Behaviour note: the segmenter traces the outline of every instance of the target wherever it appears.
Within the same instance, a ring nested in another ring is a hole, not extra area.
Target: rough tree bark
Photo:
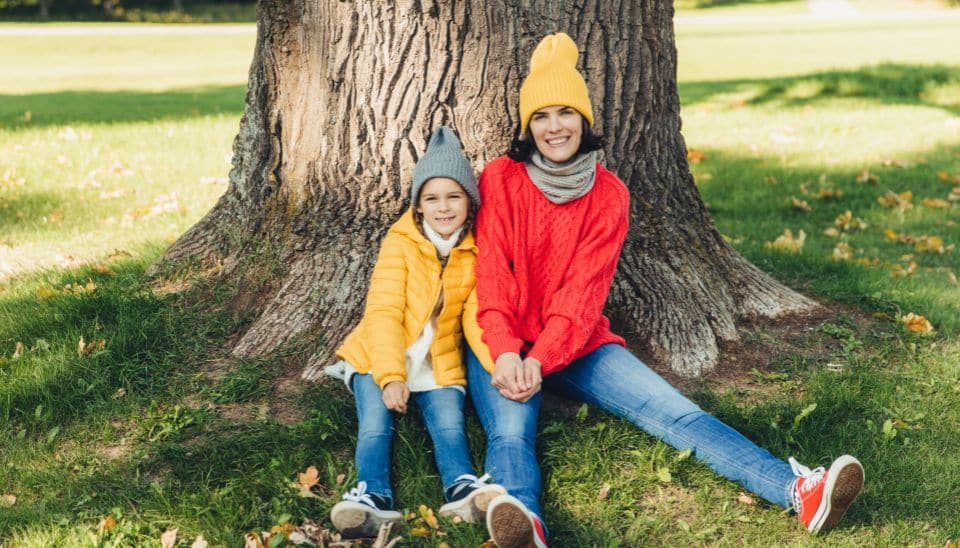
[[[587,1],[414,0],[391,2],[348,2],[332,0],[261,0],[258,6],[258,34],[243,118],[235,142],[229,189],[212,210],[167,251],[160,263],[188,260],[222,264],[219,276],[241,288],[237,301],[258,314],[231,351],[238,356],[265,354],[289,342],[304,346],[310,354],[309,365],[324,363],[361,314],[368,274],[385,229],[404,210],[412,168],[432,129],[442,123],[456,127],[477,169],[504,151],[516,125],[518,92],[532,48],[546,34],[563,29],[581,46],[581,66],[589,84],[598,128],[609,138],[604,162],[628,184],[632,194],[631,227],[607,308],[613,320],[656,360],[685,376],[698,376],[718,365],[720,342],[736,340],[735,321],[748,317],[771,318],[816,308],[814,302],[790,290],[748,263],[721,238],[704,206],[689,170],[680,125],[672,4],[669,0]]]

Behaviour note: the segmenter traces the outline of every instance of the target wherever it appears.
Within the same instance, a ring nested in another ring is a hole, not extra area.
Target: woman
[[[562,33],[546,36],[532,54],[529,73],[520,90],[520,138],[514,142],[508,155],[492,161],[479,180],[482,206],[475,225],[478,247],[476,296],[468,303],[464,324],[471,351],[467,352],[468,389],[488,437],[486,469],[509,492],[491,501],[486,518],[490,535],[500,547],[547,546],[540,504],[540,475],[535,453],[536,420],[539,410],[541,385],[562,395],[589,403],[624,418],[678,449],[689,449],[716,472],[776,504],[795,510],[808,530],[814,533],[831,529],[863,488],[863,466],[847,454],[835,460],[829,470],[810,470],[791,459],[785,463],[701,409],[625,349],[623,339],[610,331],[608,319],[602,314],[627,229],[630,193],[617,177],[595,161],[603,141],[591,131],[593,115],[585,81],[576,69],[578,49],[570,37]]]

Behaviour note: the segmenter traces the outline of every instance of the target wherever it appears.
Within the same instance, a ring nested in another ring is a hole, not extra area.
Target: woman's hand
[[[501,394],[509,399],[521,402],[525,402],[541,389],[540,362],[532,357],[522,361],[518,353],[509,352],[500,355],[496,361],[492,382],[493,386],[499,389]]]
[[[393,411],[406,414],[407,409],[407,404],[410,394],[410,392],[405,382],[401,381],[394,381],[387,384],[383,390],[383,401],[386,407]]]
[[[523,379],[523,365],[519,354],[512,352],[507,352],[500,355],[496,360],[491,382],[494,387],[499,389],[502,394],[507,397],[513,399],[509,394],[513,394],[521,391],[521,383]]]
[[[523,368],[524,380],[526,388],[522,393],[515,394],[514,400],[522,402],[525,402],[542,389],[541,363],[536,358],[528,357],[523,360]]]

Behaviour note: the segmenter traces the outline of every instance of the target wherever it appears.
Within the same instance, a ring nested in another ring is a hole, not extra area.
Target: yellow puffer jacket
[[[434,378],[439,386],[466,385],[466,378],[461,349],[463,334],[461,321],[464,304],[475,285],[474,265],[477,252],[473,236],[469,234],[451,251],[446,267],[442,268],[434,245],[416,227],[411,208],[389,230],[383,242],[372,274],[363,318],[336,353],[362,373],[372,373],[374,381],[382,388],[392,381],[406,381],[406,351],[421,334],[437,304],[442,286],[444,301],[437,320],[437,328],[430,349]]]
[[[486,344],[482,340],[482,335],[483,331],[477,320],[478,303],[476,289],[473,288],[464,307],[463,320],[463,327],[464,333],[467,343],[485,369],[492,375],[494,371],[495,363]]]

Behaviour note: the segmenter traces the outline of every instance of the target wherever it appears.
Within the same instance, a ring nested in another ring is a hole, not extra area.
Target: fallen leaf
[[[938,209],[943,209],[950,207],[949,201],[937,198],[926,198],[921,201],[922,205],[929,208]]]
[[[688,149],[687,158],[689,163],[696,164],[701,162],[706,159],[705,153],[699,150],[691,148],[692,149]]]
[[[899,235],[893,230],[889,228],[888,228],[884,230],[884,235],[887,240],[894,241],[898,241],[899,237]]]
[[[898,194],[892,191],[888,191],[883,195],[878,198],[878,203],[884,207],[891,208],[897,208],[904,211],[911,209],[914,205],[911,203],[912,195],[912,191],[906,191]]]
[[[260,538],[260,536],[253,532],[251,532],[244,535],[244,548],[265,548],[263,543]]]
[[[174,528],[166,531],[161,535],[160,540],[162,548],[172,548],[176,545],[178,530],[178,528]]]
[[[951,180],[951,175],[946,171],[941,170],[937,172],[937,177],[943,182],[947,182],[948,184]]]
[[[851,210],[846,210],[845,212],[839,215],[835,220],[834,224],[845,231],[850,230],[864,230],[869,225],[859,217],[854,217]]]
[[[827,188],[822,188],[818,191],[817,196],[820,200],[825,200],[837,198],[843,196],[843,192],[832,188],[826,187]]]
[[[306,471],[298,474],[298,478],[299,496],[306,498],[316,498],[317,496],[310,489],[317,484],[319,480],[318,473],[318,469],[314,466],[310,466]]]
[[[337,475],[336,480],[336,484],[338,485],[342,485],[345,480],[345,474],[342,473]]]
[[[604,484],[600,489],[598,493],[598,500],[604,500],[608,499],[610,491],[611,486],[608,484]]]
[[[892,267],[891,277],[896,278],[901,277],[905,277],[910,276],[914,274],[917,268],[917,263],[912,261],[908,265],[905,269],[902,265],[897,264]]]
[[[23,343],[19,341],[15,343],[15,350],[11,358],[15,360],[20,358],[22,354],[25,349],[25,347]]]
[[[203,535],[198,535],[192,544],[190,548],[208,548],[208,542],[204,539]]]
[[[840,233],[837,229],[833,227],[829,227],[823,231],[823,234],[829,237],[833,237],[834,238],[839,237]]]
[[[410,530],[409,535],[415,537],[430,537],[430,530],[425,527],[415,527]]]
[[[5,494],[0,497],[0,507],[6,508],[10,508],[16,503],[17,499],[16,495],[9,494]]]
[[[864,169],[855,177],[855,182],[859,184],[868,183],[876,183],[880,180],[878,176],[870,173],[869,169]]]
[[[794,197],[790,197],[790,201],[794,209],[807,212],[811,211],[811,208],[807,201],[803,200]]]
[[[783,234],[772,242],[765,242],[764,246],[770,249],[792,253],[800,253],[804,245],[806,236],[805,232],[801,228],[796,238],[790,229],[785,229]]]
[[[738,502],[745,505],[752,506],[756,505],[756,500],[745,492],[740,492],[738,498]]]
[[[937,236],[922,236],[916,239],[915,248],[917,252],[936,253],[942,254],[945,253],[945,248],[942,239]]]
[[[911,313],[909,313],[900,320],[905,326],[907,330],[913,333],[925,334],[929,334],[933,332],[933,326],[924,316]]]
[[[437,518],[434,514],[433,510],[425,505],[419,505],[419,515],[427,525],[433,529],[439,529],[439,523]]]
[[[953,272],[948,270],[947,275],[949,280],[952,285],[957,286],[958,284],[958,280],[957,275]]]
[[[115,519],[110,515],[108,515],[101,520],[98,527],[98,535],[102,535],[116,527],[117,523]]]
[[[123,387],[119,387],[113,395],[112,398],[115,399],[119,399],[123,398],[126,394],[126,389]]]
[[[113,272],[107,266],[102,263],[96,263],[93,268],[97,272],[101,274],[110,274]]]
[[[849,244],[845,242],[838,242],[832,252],[832,259],[835,261],[846,261],[851,259],[853,255],[853,251]]]

